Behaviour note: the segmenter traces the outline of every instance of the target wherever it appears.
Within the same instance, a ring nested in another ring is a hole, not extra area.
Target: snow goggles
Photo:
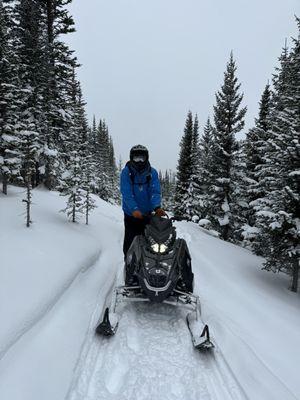
[[[136,162],[145,162],[146,160],[146,156],[142,155],[137,155],[133,156],[133,161]]]

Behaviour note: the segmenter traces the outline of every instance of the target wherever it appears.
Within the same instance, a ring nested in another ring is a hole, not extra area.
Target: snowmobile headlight
[[[154,244],[153,245],[152,243],[151,248],[154,252],[159,253],[160,251],[160,245],[156,243]]]
[[[160,247],[160,252],[163,253],[167,251],[168,247],[167,245],[163,244],[161,244]]]
[[[151,248],[154,252],[159,253],[165,253],[169,247],[164,244],[161,244],[155,243],[151,245]]]

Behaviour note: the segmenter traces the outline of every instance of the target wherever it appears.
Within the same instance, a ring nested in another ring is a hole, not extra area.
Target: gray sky
[[[104,0],[73,0],[70,10],[75,19],[77,32],[68,36],[67,41],[75,51],[82,66],[79,71],[89,117],[105,118],[108,124],[115,143],[116,157],[121,154],[123,160],[127,160],[130,146],[140,143],[146,145],[150,151],[150,160],[155,168],[176,168],[179,144],[188,110],[198,114],[201,130],[213,108],[215,91],[220,88],[231,49],[237,61],[238,75],[245,95],[243,103],[249,107],[245,125],[251,126],[258,109],[258,102],[265,84],[272,74],[285,39],[296,35],[297,29],[293,14],[300,15],[300,0]]]

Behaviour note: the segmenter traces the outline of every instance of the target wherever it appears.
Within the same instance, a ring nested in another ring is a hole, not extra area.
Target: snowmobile
[[[97,335],[112,336],[116,333],[120,317],[118,311],[120,304],[124,302],[143,302],[164,303],[185,307],[189,309],[186,317],[188,327],[190,331],[194,347],[200,350],[212,348],[208,326],[202,322],[199,296],[193,295],[194,278],[191,267],[191,257],[185,240],[176,236],[176,230],[172,223],[172,219],[164,217],[153,216],[145,229],[144,235],[136,236],[127,252],[124,269],[124,275],[125,285],[116,287],[113,296],[111,306],[105,309],[103,319],[96,329]]]

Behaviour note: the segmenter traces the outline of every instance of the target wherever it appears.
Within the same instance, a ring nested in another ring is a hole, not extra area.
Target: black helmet
[[[130,153],[130,160],[136,168],[138,170],[142,170],[147,166],[149,159],[149,154],[148,150],[145,146],[141,145],[136,145],[131,148]]]

